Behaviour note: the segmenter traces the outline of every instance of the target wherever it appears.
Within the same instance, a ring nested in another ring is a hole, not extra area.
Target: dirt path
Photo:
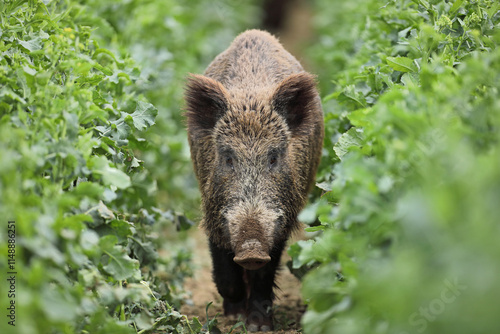
[[[208,303],[213,302],[212,306],[208,309],[208,316],[211,318],[218,314],[218,326],[222,333],[228,333],[237,321],[228,319],[223,316],[222,299],[218,293],[215,285],[212,280],[211,271],[211,259],[206,238],[201,230],[196,230],[191,237],[195,244],[193,257],[195,266],[195,270],[193,278],[188,279],[185,284],[185,289],[191,292],[192,296],[192,304],[182,306],[181,313],[191,318],[195,316],[199,318],[202,323],[206,320],[205,311]],[[275,302],[274,317],[275,330],[271,333],[299,333],[300,325],[300,319],[305,309],[300,297],[300,281],[291,274],[284,264],[289,257],[286,253],[282,258],[282,269],[278,275],[278,285],[281,289],[276,291],[277,299]],[[237,333],[243,332],[242,328],[240,326],[232,332]]]

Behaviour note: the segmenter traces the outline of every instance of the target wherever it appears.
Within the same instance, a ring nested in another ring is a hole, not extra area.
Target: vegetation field
[[[188,73],[199,73],[241,32],[250,28],[271,29],[319,81],[326,127],[322,160],[310,201],[299,217],[305,228],[290,244],[283,259],[281,296],[275,309],[277,333],[500,333],[500,26],[500,3],[496,0],[290,0],[276,15],[268,4],[280,1],[176,0],[2,0],[0,10],[0,333],[46,334],[51,333],[246,333],[243,321],[229,321],[220,314],[221,300],[213,288],[204,236],[197,230],[200,197],[191,164],[183,114],[183,87]],[[279,19],[283,15],[280,27],[271,26],[269,17]]]

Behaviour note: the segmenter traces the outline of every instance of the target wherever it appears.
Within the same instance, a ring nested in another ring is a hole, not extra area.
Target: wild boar
[[[275,276],[282,252],[291,233],[300,227],[296,217],[305,204],[320,160],[324,133],[323,114],[314,76],[306,72],[295,58],[283,48],[276,38],[264,31],[250,30],[238,36],[226,51],[217,56],[202,75],[191,75],[187,82],[185,94],[188,138],[195,172],[201,193],[203,218],[200,224],[208,236],[213,265],[213,278],[222,297],[225,316],[235,316],[240,314],[246,317],[247,329],[252,331],[273,329],[272,315],[273,289],[275,285]]]

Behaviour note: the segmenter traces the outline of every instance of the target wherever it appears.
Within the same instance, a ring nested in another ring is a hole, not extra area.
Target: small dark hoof
[[[243,317],[245,314],[245,301],[235,302],[237,303],[226,301],[228,300],[223,300],[224,315],[227,317],[231,320],[236,320],[240,317]]]
[[[260,331],[264,332],[273,330],[273,322],[272,301],[268,300],[260,301],[254,300],[247,311],[246,326],[247,330],[251,332]]]
[[[272,331],[273,329],[273,325],[272,316],[263,316],[255,317],[249,316],[246,320],[246,329],[250,332],[262,331],[263,332]]]
[[[247,331],[252,332],[262,331],[263,332],[267,332],[272,330],[271,327],[271,326],[266,325],[262,325],[260,326],[256,324],[250,324],[246,326]]]

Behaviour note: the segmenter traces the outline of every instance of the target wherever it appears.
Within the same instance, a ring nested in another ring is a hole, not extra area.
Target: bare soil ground
[[[208,311],[209,319],[217,315],[219,329],[224,333],[229,333],[232,326],[238,321],[229,319],[223,316],[222,299],[218,293],[211,274],[211,259],[207,241],[205,236],[201,230],[197,230],[192,237],[196,244],[193,256],[194,260],[195,268],[194,276],[186,281],[184,288],[192,294],[191,303],[184,305],[181,309],[181,313],[186,315],[190,318],[197,316],[203,324],[206,320],[206,307],[208,303],[213,302]],[[300,282],[288,269],[284,264],[288,259],[288,255],[284,254],[282,258],[282,268],[278,274],[278,285],[280,289],[276,291],[277,298],[274,307],[274,321],[275,331],[266,333],[300,333],[300,319],[305,310],[305,306],[302,302],[300,294]],[[242,327],[238,327],[231,333],[243,333]]]

